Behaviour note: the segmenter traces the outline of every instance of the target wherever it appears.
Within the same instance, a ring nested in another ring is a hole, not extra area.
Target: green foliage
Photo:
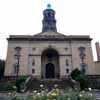
[[[28,76],[21,76],[20,78],[16,80],[16,82],[17,92],[20,92],[21,89],[24,88],[24,84],[27,77]]]
[[[81,73],[82,72],[77,69],[76,69],[72,71],[71,75],[72,79],[77,80],[78,77]]]
[[[47,100],[47,96],[46,95],[42,95],[44,96],[41,96],[41,100]]]
[[[29,96],[28,95],[27,100],[33,100],[33,96]]]
[[[95,100],[95,98],[94,98],[92,93],[90,91],[86,92],[88,91],[80,91],[77,89],[68,88],[64,90],[60,90],[60,91],[56,93],[59,94],[53,97],[52,95],[51,95],[53,90],[52,90],[48,92],[45,91],[45,89],[43,94],[42,92],[44,91],[39,92],[40,93],[36,92],[32,94],[31,92],[31,95],[29,94],[25,96],[23,94],[22,98],[21,95],[16,95],[16,99],[13,100]],[[63,93],[58,93],[61,91],[63,91]],[[15,95],[15,93],[13,97],[14,99]]]
[[[80,83],[80,87],[82,90],[86,88],[87,88],[88,80],[87,76],[79,70],[77,69],[76,69],[72,71],[71,75],[72,79],[73,79],[79,82]]]
[[[64,92],[64,96],[65,100],[70,100],[68,99],[73,100],[78,100],[79,96],[79,90],[77,88],[76,90],[71,88],[67,88]]]
[[[7,81],[9,82],[0,83],[0,91],[14,91],[13,85],[14,87],[15,83],[16,82],[11,82]]]

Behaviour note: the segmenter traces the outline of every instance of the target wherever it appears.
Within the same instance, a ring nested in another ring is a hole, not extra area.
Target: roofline
[[[11,41],[70,41],[74,40],[79,41],[91,41],[93,39],[89,38],[9,38],[6,40]]]
[[[91,36],[87,35],[71,35],[69,36],[63,35],[63,37],[61,36],[62,37],[58,36],[60,37],[55,37],[55,35],[39,35],[41,36],[35,35],[10,35],[10,37],[6,39],[9,41],[69,41],[73,40],[80,41],[90,41],[93,39],[89,37]],[[40,34],[40,33],[39,32],[39,34]]]

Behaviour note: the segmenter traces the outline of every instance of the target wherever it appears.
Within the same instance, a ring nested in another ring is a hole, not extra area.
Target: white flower
[[[13,86],[13,89],[16,89],[16,86]]]
[[[42,90],[41,93],[42,93],[46,92]]]
[[[93,90],[90,88],[89,88],[88,87],[89,91]]]
[[[8,95],[11,95],[11,92],[9,92]]]
[[[32,91],[35,93],[38,91],[36,90]]]
[[[40,86],[42,89],[43,85],[43,84],[41,84]]]
[[[37,93],[37,95],[40,95],[40,93]]]
[[[82,94],[81,94],[78,96],[82,97]]]
[[[48,92],[48,89],[47,89],[44,91]]]
[[[77,90],[77,88],[74,89]]]
[[[55,88],[59,86],[57,85],[56,83],[54,86]]]
[[[85,91],[82,91],[82,93],[85,93]]]

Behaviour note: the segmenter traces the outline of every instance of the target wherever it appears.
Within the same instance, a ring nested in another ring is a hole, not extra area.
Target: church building
[[[42,32],[35,35],[11,35],[8,39],[8,49],[6,63],[5,72],[5,76],[9,77],[16,76],[32,76],[33,78],[42,79],[55,79],[68,78],[68,77],[72,71],[73,70],[77,68],[87,75],[94,75],[95,73],[95,68],[93,60],[92,50],[91,45],[91,41],[92,39],[87,35],[72,35],[68,36],[57,32],[56,21],[55,16],[55,12],[51,7],[49,4],[46,9],[43,11]]]

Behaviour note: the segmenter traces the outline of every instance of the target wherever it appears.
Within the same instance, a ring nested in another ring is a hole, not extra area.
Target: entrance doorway
[[[47,48],[49,49],[44,50],[41,56],[41,78],[45,79],[58,78],[59,78],[60,74],[59,61],[59,55],[57,51],[52,48]]]
[[[52,63],[48,63],[47,65],[46,63],[45,73],[45,77],[50,79],[51,78],[55,78],[55,68],[53,64]]]

